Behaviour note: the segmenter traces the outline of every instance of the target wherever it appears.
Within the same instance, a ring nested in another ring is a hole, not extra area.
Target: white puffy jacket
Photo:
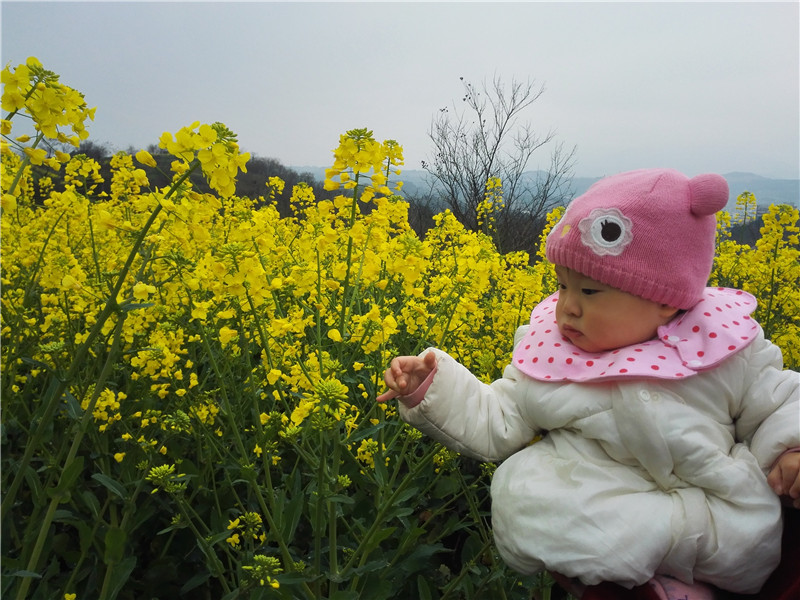
[[[781,505],[765,478],[775,459],[788,449],[800,446],[799,373],[782,370],[782,353],[759,332],[755,340],[716,367],[682,380],[644,379],[582,383],[536,381],[509,364],[501,379],[486,385],[446,353],[435,349],[438,367],[421,403],[412,408],[399,404],[402,419],[452,449],[482,461],[502,461],[492,481],[492,521],[497,547],[507,564],[525,574],[547,569],[593,584],[609,580],[628,587],[643,584],[656,573],[673,575],[689,583],[696,579],[739,593],[756,593],[780,559]],[[545,435],[541,441],[530,445],[536,435]]]

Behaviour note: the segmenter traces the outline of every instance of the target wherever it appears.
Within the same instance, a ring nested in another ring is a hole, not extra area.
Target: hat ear
[[[727,203],[729,196],[729,190],[727,182],[722,176],[715,174],[703,174],[690,179],[689,183],[690,195],[690,205],[692,214],[699,216],[711,215],[723,209]]]

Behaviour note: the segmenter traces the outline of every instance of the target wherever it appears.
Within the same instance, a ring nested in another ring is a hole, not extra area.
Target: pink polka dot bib
[[[761,327],[750,316],[756,307],[756,299],[747,292],[724,288],[706,288],[700,301],[692,308],[658,329],[658,337],[648,341],[614,350],[596,353],[583,351],[560,334],[556,322],[555,311],[558,293],[546,298],[532,312],[529,333],[516,345],[511,363],[524,373],[538,380],[584,382],[608,379],[641,378],[682,379],[715,366],[748,345],[756,336]]]

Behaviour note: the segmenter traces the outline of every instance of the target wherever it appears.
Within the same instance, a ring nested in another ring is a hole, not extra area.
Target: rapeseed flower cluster
[[[291,216],[280,216],[275,200],[286,184],[274,176],[265,182],[265,196],[248,198],[235,195],[235,175],[247,165],[234,136],[224,125],[195,123],[160,138],[160,147],[174,156],[172,185],[152,190],[145,169],[159,166],[149,152],[117,153],[110,161],[110,194],[96,192],[101,180],[97,163],[80,155],[67,160],[62,181],[30,171],[31,154],[4,144],[0,230],[3,448],[4,477],[12,478],[14,520],[2,513],[18,539],[48,538],[53,514],[78,540],[56,561],[43,561],[28,544],[8,566],[27,573],[41,563],[107,562],[109,582],[120,576],[125,547],[149,556],[155,548],[170,559],[203,571],[183,585],[213,584],[219,598],[247,585],[306,598],[332,597],[345,581],[353,593],[382,586],[377,565],[399,562],[411,572],[442,549],[440,541],[471,526],[481,533],[480,550],[490,537],[476,507],[480,495],[459,470],[459,455],[443,451],[398,420],[394,406],[375,403],[387,362],[397,354],[415,354],[432,345],[446,350],[488,382],[498,377],[509,360],[514,330],[527,321],[532,307],[557,287],[553,267],[544,260],[544,238],[561,213],[553,211],[538,247],[527,253],[499,254],[488,226],[502,199],[502,181],[490,179],[482,213],[487,229],[468,231],[449,211],[435,216],[435,226],[422,239],[408,226],[408,203],[397,195],[403,148],[393,140],[378,142],[367,128],[342,134],[324,187],[343,192],[331,200],[316,199],[312,186],[300,183],[291,190]],[[764,216],[760,239],[750,246],[733,242],[723,219],[713,283],[743,287],[760,298],[759,317],[794,366],[800,361],[797,211],[775,206]],[[94,580],[78,568],[39,583],[54,598],[76,589],[84,597],[101,597]],[[17,106],[31,91],[38,67],[4,71],[4,101]],[[202,170],[216,193],[200,194],[187,179],[193,168]],[[470,509],[456,515],[438,491],[467,496]],[[417,527],[408,516],[424,504],[426,519]],[[133,561],[125,577],[144,581]],[[410,593],[404,581],[393,580],[401,595]],[[82,112],[64,109],[72,123]],[[99,559],[89,558],[95,548],[106,548]],[[47,513],[47,501],[62,509]]]
[[[89,134],[85,127],[86,119],[93,120],[96,109],[88,107],[81,93],[59,82],[59,76],[51,71],[45,70],[36,57],[29,57],[26,62],[13,69],[9,65],[4,68],[0,75],[3,84],[2,109],[8,113],[2,124],[2,133],[5,138],[11,132],[11,121],[17,113],[22,112],[30,116],[36,130],[49,139],[78,147],[81,140],[87,139]],[[47,154],[45,150],[32,147],[25,152],[32,160],[33,164],[42,164]],[[69,128],[73,135],[68,136],[64,131],[65,126]],[[49,162],[52,167],[57,168],[57,163]],[[64,162],[63,156],[59,156],[59,161]],[[23,138],[22,143],[29,141]]]
[[[332,168],[326,170],[325,189],[334,190],[342,188],[346,190],[355,189],[359,200],[367,202],[373,198],[376,193],[388,196],[392,193],[387,184],[392,175],[400,175],[403,162],[402,147],[394,140],[387,140],[382,143],[375,140],[370,130],[364,128],[351,130],[340,137],[340,144],[333,152],[335,160]],[[369,185],[363,186],[363,190],[358,190],[360,175],[372,172]],[[398,191],[402,188],[402,182],[397,182],[394,189]]]
[[[800,233],[798,209],[787,205],[771,206],[761,216],[761,225],[758,237],[752,245],[735,241],[731,235],[731,225],[746,225],[756,220],[756,205],[754,195],[746,192],[738,197],[736,209],[733,215],[723,214],[718,231],[716,256],[711,278],[711,284],[743,289],[755,295],[759,302],[754,316],[764,329],[767,337],[782,348],[785,366],[794,369],[800,367],[800,253]]]
[[[94,193],[98,185],[103,184],[103,179],[100,173],[100,164],[95,160],[83,155],[76,155],[65,165],[64,181],[66,186],[70,186],[74,188],[82,188],[83,194],[90,194]],[[102,193],[97,196],[102,197],[106,194]]]
[[[188,126],[182,128],[174,135],[167,131],[161,136],[158,146],[179,159],[173,163],[172,168],[177,175],[184,174],[195,160],[199,162],[211,188],[215,190],[224,198],[232,196],[235,191],[235,180],[239,170],[246,173],[246,164],[250,157],[249,153],[240,153],[237,136],[222,123],[216,122],[210,125],[197,121]],[[140,163],[153,167],[158,163],[145,151],[140,151],[136,156]]]
[[[311,463],[322,449],[338,459],[321,481],[338,490],[376,484],[388,469],[404,469],[404,460],[391,460],[384,428],[397,421],[394,407],[374,404],[386,362],[397,353],[415,352],[431,344],[446,347],[489,380],[508,359],[508,339],[544,292],[525,254],[500,256],[487,236],[464,229],[449,212],[438,217],[438,227],[423,241],[408,226],[408,206],[387,184],[402,162],[402,148],[394,141],[378,143],[367,130],[356,130],[343,137],[334,166],[345,193],[331,200],[316,200],[311,186],[300,184],[292,192],[293,216],[281,218],[271,192],[284,186],[277,178],[269,179],[265,197],[251,198],[197,193],[185,179],[175,195],[161,189],[150,190],[146,174],[137,164],[152,167],[153,158],[144,151],[112,157],[109,197],[96,194],[98,171],[92,161],[77,156],[66,166],[71,178],[63,188],[39,179],[39,187],[50,191],[41,207],[33,202],[34,183],[27,174],[13,212],[3,212],[2,227],[4,385],[13,391],[5,416],[24,418],[50,372],[68,372],[73,356],[85,345],[128,261],[131,267],[111,302],[119,308],[98,326],[101,343],[92,343],[74,395],[82,399],[76,409],[92,412],[90,437],[103,447],[111,468],[148,482],[181,506],[196,481],[192,470],[175,475],[182,461],[210,465],[234,451],[239,468],[281,478],[282,468]],[[242,159],[223,130],[195,125],[161,137],[161,146],[173,154],[176,180],[197,162],[223,185],[220,169]],[[119,340],[111,375],[99,371],[113,337]],[[222,540],[231,550],[243,544],[243,531],[230,531]],[[230,159],[226,164],[213,150],[226,142]],[[192,513],[184,506],[181,523],[192,523]],[[416,436],[404,436],[405,444],[425,444]],[[266,534],[264,547],[277,543]]]
[[[478,204],[477,211],[477,221],[478,229],[489,235],[494,235],[496,232],[496,214],[500,212],[504,207],[502,181],[499,177],[490,177],[487,181],[483,200]]]
[[[280,583],[274,577],[282,572],[280,565],[280,561],[276,558],[259,554],[253,555],[252,563],[248,565],[244,565],[242,568],[252,580],[257,582],[261,586],[269,586],[275,589],[279,589]]]

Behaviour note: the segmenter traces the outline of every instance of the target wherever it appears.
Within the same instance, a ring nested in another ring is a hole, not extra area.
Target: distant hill
[[[735,202],[736,197],[745,191],[751,192],[756,198],[759,205],[766,206],[773,204],[788,204],[796,207],[800,206],[800,180],[780,179],[772,179],[749,173],[733,172],[724,175],[730,187],[732,201]]]
[[[746,191],[754,194],[760,206],[767,206],[771,204],[788,204],[796,207],[800,207],[800,179],[773,179],[750,173],[734,172],[723,175],[729,183],[730,193],[728,208],[732,209],[738,196]],[[424,194],[429,188],[430,175],[424,170],[410,170],[403,170],[399,178],[404,182],[403,195],[411,196]],[[575,196],[582,194],[594,183],[601,178],[574,177],[570,183]],[[312,174],[319,182],[324,182],[325,174],[325,167],[290,167],[299,172]],[[532,171],[524,174],[532,179],[536,179],[537,173]]]

